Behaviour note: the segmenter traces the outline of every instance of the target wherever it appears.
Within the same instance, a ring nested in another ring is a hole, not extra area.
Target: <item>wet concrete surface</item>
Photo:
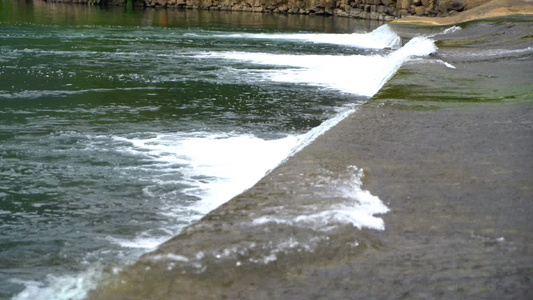
[[[457,67],[453,70],[436,61],[407,64],[374,98],[277,168],[255,186],[214,211],[154,252],[146,255],[135,265],[126,268],[90,295],[89,299],[531,299],[533,295],[533,223],[528,219],[533,213],[533,94],[531,86],[532,54],[510,56],[468,56],[469,49],[444,47],[437,57]],[[342,200],[333,191],[351,178],[354,166],[363,170],[362,187],[381,199],[391,211],[376,215],[384,220],[385,230],[362,228],[350,224],[316,227],[272,222],[256,224],[257,218],[285,214],[289,219],[313,207],[326,207]],[[334,182],[332,190],[324,187]]]

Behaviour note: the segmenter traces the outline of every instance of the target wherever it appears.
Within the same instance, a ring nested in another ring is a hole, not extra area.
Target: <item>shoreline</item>
[[[310,1],[279,0],[269,1],[264,0],[248,1],[241,0],[230,2],[222,0],[135,0],[129,1],[113,0],[40,0],[46,3],[57,3],[108,6],[123,6],[131,9],[135,7],[146,8],[183,9],[222,11],[237,11],[259,13],[313,15],[343,17],[401,23],[438,26],[458,24],[471,21],[516,16],[522,17],[533,16],[533,2],[529,0],[491,0],[487,2],[480,0],[469,0],[451,1],[447,0],[433,1],[422,1],[404,0],[395,2],[390,0],[374,0],[370,1],[356,0],[346,0],[334,2],[328,0]]]
[[[425,25],[438,26],[455,25],[467,22],[485,20],[497,18],[517,16],[525,17],[528,16],[533,16],[533,1],[523,0],[493,0],[481,5],[454,15],[443,17],[432,17],[410,16],[392,21],[392,23]]]
[[[487,34],[486,29],[469,25],[465,32],[441,41],[438,56],[457,69],[450,69],[441,64],[407,64],[367,103],[270,173],[253,187],[210,213],[175,237],[110,279],[109,284],[91,292],[88,299],[171,299],[177,295],[184,299],[278,299],[423,298],[479,298],[524,299],[530,296],[530,281],[533,276],[533,250],[529,246],[533,236],[533,225],[527,220],[533,212],[533,121],[533,101],[529,79],[533,72],[531,56],[486,61],[455,50],[454,45],[477,47],[471,36]],[[320,192],[324,182],[338,182],[352,165],[365,171],[362,188],[379,197],[390,209],[388,213],[376,215],[385,221],[385,230],[358,229],[350,224],[323,231],[277,223],[250,226],[258,216],[334,201],[335,195]],[[494,39],[522,49],[528,43],[527,24],[514,24],[514,29]]]

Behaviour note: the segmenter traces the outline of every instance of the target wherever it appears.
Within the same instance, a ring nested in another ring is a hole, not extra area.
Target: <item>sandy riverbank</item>
[[[528,219],[533,213],[533,126],[533,59],[527,47],[531,45],[530,22],[500,23],[482,22],[466,28],[439,41],[439,55],[430,62],[408,64],[369,102],[264,178],[255,186],[214,211],[151,254],[109,281],[111,285],[92,293],[91,299],[435,299],[527,299],[531,297],[531,280],[533,276],[533,225]],[[378,216],[384,220],[385,230],[359,229],[350,225],[339,226],[326,231],[275,223],[251,226],[257,216],[304,209],[308,206],[334,203],[339,196],[325,191],[324,186],[333,183],[333,188],[341,186],[351,165],[362,168],[365,174],[362,188],[379,197],[391,211]],[[456,68],[445,67],[444,61]]]
[[[441,17],[428,17],[410,16],[400,19],[396,19],[393,23],[411,23],[429,25],[449,25],[462,23],[477,20],[481,20],[501,17],[518,16],[533,16],[533,1],[529,0],[492,0],[484,4],[462,12],[451,16]]]

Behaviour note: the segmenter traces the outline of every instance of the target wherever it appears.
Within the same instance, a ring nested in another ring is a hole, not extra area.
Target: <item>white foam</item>
[[[189,195],[202,199],[191,206],[185,207],[168,202],[162,209],[161,213],[171,216],[180,216],[192,213],[198,218],[212,210],[253,185],[270,170],[286,158],[298,140],[297,136],[292,135],[281,139],[267,140],[250,135],[242,135],[227,133],[207,133],[197,132],[192,133],[158,134],[154,137],[145,139],[133,138],[115,137],[116,140],[129,143],[131,145],[122,147],[122,151],[164,164],[169,167],[168,171],[172,173],[179,172],[184,176],[180,183],[190,186],[184,192]],[[158,186],[165,184],[165,180],[162,176],[152,180]],[[168,184],[176,184],[173,178]]]
[[[15,283],[23,284],[27,287],[23,291],[13,297],[12,300],[33,300],[37,299],[42,300],[54,300],[61,299],[78,300],[85,299],[89,291],[95,288],[97,280],[101,278],[103,272],[101,268],[94,266],[81,273],[74,276],[67,275],[57,277],[52,275],[48,275],[45,282],[13,280],[11,281]]]
[[[271,222],[284,225],[309,227],[318,230],[329,230],[341,224],[350,224],[360,229],[364,227],[377,230],[385,230],[384,220],[374,215],[387,213],[389,210],[380,199],[361,187],[362,184],[363,170],[352,166],[347,169],[347,174],[342,174],[337,178],[327,176],[322,179],[325,183],[320,185],[312,194],[321,195],[324,200],[312,205],[306,205],[294,208],[286,207],[277,211],[275,215],[267,215],[256,218],[251,224],[260,226]],[[336,200],[332,202],[332,199],[341,199],[341,201]]]
[[[450,34],[455,32],[458,31],[462,30],[462,28],[458,26],[454,25],[455,26],[452,26],[443,30],[440,34]]]
[[[194,55],[198,58],[244,61],[255,64],[280,67],[275,69],[261,69],[255,71],[262,74],[263,80],[268,81],[309,85],[336,90],[351,94],[371,97],[394,75],[404,62],[415,56],[427,56],[437,50],[433,40],[426,37],[415,37],[404,46],[388,55],[302,55],[243,52],[210,52]]]
[[[169,254],[161,255],[150,256],[150,260],[158,261],[161,260],[166,260],[184,262],[189,262],[189,260],[187,257],[170,253]]]
[[[113,243],[120,245],[121,247],[128,248],[139,249],[154,250],[160,245],[165,242],[173,236],[171,235],[161,237],[157,236],[147,236],[143,233],[133,239],[122,239],[114,237],[108,236],[106,239]]]
[[[337,114],[333,117],[321,123],[319,126],[315,127],[306,133],[299,136],[296,143],[293,147],[290,152],[285,159],[285,160],[289,158],[301,150],[312,142],[317,138],[346,118],[356,110],[356,105],[348,105],[341,108]]]
[[[133,87],[131,88],[115,88],[111,89],[105,88],[87,89],[81,90],[26,90],[19,92],[10,93],[10,92],[4,90],[0,90],[0,98],[11,99],[36,99],[42,97],[60,97],[79,94],[88,93],[94,93],[114,91],[142,90],[148,90],[161,89],[156,87]]]
[[[321,33],[306,33],[276,34],[264,34],[260,33],[256,34],[245,33],[218,35],[216,36],[223,37],[257,39],[282,40],[302,41],[312,43],[331,44],[361,48],[370,49],[397,48],[400,46],[401,40],[399,36],[387,25],[383,25],[376,29],[370,33],[333,34]]]
[[[447,67],[452,69],[456,69],[457,68],[453,65],[447,62],[441,60],[441,63],[445,65]]]

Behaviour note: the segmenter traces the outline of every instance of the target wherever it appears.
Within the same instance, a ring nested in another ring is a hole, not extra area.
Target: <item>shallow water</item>
[[[414,39],[411,47],[403,47],[398,36],[387,27],[376,23],[349,19],[194,11],[105,9],[97,7],[50,5],[37,2],[33,5],[2,0],[0,28],[0,274],[0,299],[19,294],[18,299],[36,297],[40,299],[79,298],[91,287],[91,280],[80,282],[96,273],[99,266],[127,263],[155,247],[210,211],[252,185],[278,164],[374,94],[407,59],[414,55],[425,56],[436,49],[429,39]]]
[[[531,41],[526,39],[529,24],[482,22],[456,31],[455,36],[443,35],[437,37],[457,45],[459,40],[482,33],[481,46],[443,47],[433,59],[413,59],[370,101],[285,162],[251,188],[209,214],[132,266],[116,269],[116,273],[90,294],[90,299],[174,299],[177,295],[184,299],[386,299],[391,298],[446,299],[527,299],[530,292],[531,265],[531,223],[527,221],[531,211],[531,133],[531,76]],[[496,57],[479,55],[489,49],[500,54]],[[363,168],[367,177],[360,178]]]

